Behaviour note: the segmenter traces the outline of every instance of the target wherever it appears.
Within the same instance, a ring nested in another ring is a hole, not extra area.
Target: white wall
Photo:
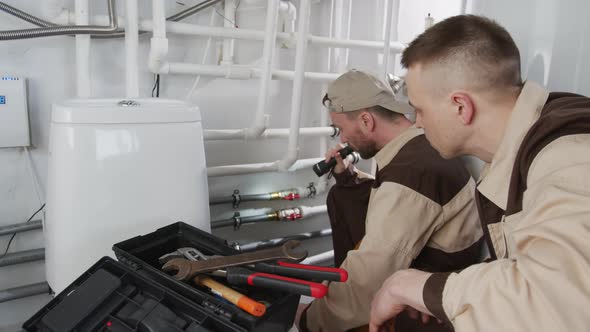
[[[590,95],[590,28],[590,24],[586,15],[590,10],[590,2],[582,0],[576,0],[556,1],[552,0],[536,1],[531,0],[521,1],[510,1],[506,0],[492,1],[473,0],[471,4],[473,13],[487,16],[494,19],[507,28],[515,40],[521,52],[523,77],[533,80],[545,85],[550,91],[563,91],[574,92],[586,95]]]
[[[32,150],[35,171],[40,180],[41,196],[43,201],[47,180],[47,152],[51,103],[76,97],[74,38],[65,36],[12,41],[0,41],[0,73],[10,73],[28,78],[28,97],[33,145]],[[202,77],[199,85],[189,99],[201,107],[204,129],[244,128],[251,123],[256,106],[259,81],[235,81]],[[0,225],[23,222],[40,206],[22,149],[0,149]],[[96,97],[124,97],[125,91],[124,44],[123,39],[111,40],[93,40],[91,53],[92,95]],[[287,140],[207,142],[205,147],[208,166],[273,161],[282,158]],[[317,179],[310,169],[291,174],[271,173],[208,179],[212,195],[230,195],[236,187],[244,194],[270,191],[305,185]],[[400,17],[399,36],[406,43],[423,30],[425,14],[430,12],[437,21],[458,12],[461,1],[445,1],[445,6],[435,0],[400,0]],[[230,241],[259,240],[330,227],[326,215],[294,223],[270,223],[244,226],[238,231],[228,228],[214,232]],[[352,1],[351,39],[379,40],[383,38],[383,0]],[[288,127],[292,87],[292,82],[274,80],[270,87],[270,99],[271,127]],[[0,268],[0,290],[44,280],[44,263],[38,262]],[[0,328],[23,321],[49,300],[47,295],[0,304]],[[170,35],[170,61],[200,63],[207,38],[201,38]],[[321,83],[306,82],[303,97],[302,126],[319,126],[321,107]],[[264,29],[266,1],[242,0],[238,14],[238,26],[249,29]],[[193,84],[195,76],[162,76],[160,97],[184,99]],[[349,54],[349,64],[341,63],[341,70],[348,68],[360,68],[382,73],[379,51],[353,50]],[[330,0],[312,1],[311,34],[328,36]],[[140,37],[140,97],[150,96],[154,76],[148,71],[146,63],[149,46],[149,34]],[[62,2],[66,8],[73,9],[73,0],[40,2],[31,0],[10,0],[4,2],[43,18],[51,4]],[[236,41],[236,62],[242,64],[255,63],[262,55],[262,42]],[[42,247],[43,239],[41,230],[17,235],[11,246],[10,252]],[[328,49],[311,46],[308,52],[306,69],[310,71],[326,71],[328,59]],[[302,200],[297,202],[243,203],[239,210],[269,207],[273,209],[297,205],[319,205],[325,203],[325,194],[313,200]],[[290,49],[276,49],[275,68],[294,69],[294,51]],[[300,158],[318,157],[318,138],[301,138]],[[0,11],[0,30],[32,27],[28,24]],[[305,242],[306,247],[313,253],[331,249],[330,238]],[[201,0],[167,1],[167,14],[175,13]],[[234,212],[229,205],[211,207],[211,219],[227,218]],[[208,26],[212,11],[209,9],[185,21]],[[106,15],[105,1],[91,1],[91,14]],[[140,18],[149,18],[151,14],[151,1],[141,0],[140,5]],[[208,63],[215,64],[222,41],[213,41]],[[118,15],[124,16],[124,1],[117,1]],[[2,253],[10,237],[0,237],[0,249]],[[345,15],[348,15],[349,0],[344,0]],[[222,26],[222,18],[216,17],[215,25]]]

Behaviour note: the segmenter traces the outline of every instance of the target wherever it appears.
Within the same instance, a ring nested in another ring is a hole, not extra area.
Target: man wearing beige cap
[[[431,147],[420,129],[415,128],[405,116],[414,112],[408,104],[396,100],[390,85],[363,71],[351,70],[338,78],[330,85],[323,101],[335,126],[339,128],[341,141],[348,144],[364,158],[375,158],[377,169],[374,179],[368,179],[351,166],[347,167],[334,148],[325,158],[336,157],[338,164],[333,170],[336,181],[328,196],[328,210],[332,225],[336,260],[345,256],[341,266],[349,272],[349,280],[343,283],[330,283],[327,297],[315,301],[302,313],[299,325],[301,331],[346,331],[368,325],[371,300],[386,278],[397,270],[413,267],[428,271],[450,271],[463,268],[479,261],[482,234],[473,200],[474,182],[460,160],[445,160]],[[396,331],[447,331],[449,327],[432,320],[425,322],[406,317],[396,320]]]

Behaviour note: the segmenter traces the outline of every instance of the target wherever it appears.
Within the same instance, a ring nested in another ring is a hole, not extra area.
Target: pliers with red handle
[[[230,285],[248,285],[267,288],[285,292],[309,296],[316,298],[320,298],[326,295],[328,290],[327,285],[307,280],[325,280],[343,282],[347,281],[348,275],[347,271],[343,269],[291,263],[279,261],[277,264],[263,263],[257,263],[251,268],[255,271],[242,267],[229,267],[224,271],[216,271],[213,275],[220,275],[225,277]]]

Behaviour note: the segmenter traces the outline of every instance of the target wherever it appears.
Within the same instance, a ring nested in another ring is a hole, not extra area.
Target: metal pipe
[[[31,296],[42,294],[50,294],[51,290],[47,282],[42,282],[8,289],[0,290],[0,303],[18,299]]]
[[[243,224],[267,221],[292,221],[310,217],[317,214],[323,213],[327,213],[327,205],[322,205],[320,206],[303,206],[280,209],[259,215],[242,217],[239,212],[236,212],[232,218],[214,221],[211,222],[211,229],[229,226],[233,225],[236,230]]]
[[[38,248],[40,249],[35,249],[10,253],[0,257],[0,267],[4,266],[13,265],[29,262],[41,260],[45,258],[45,248]]]
[[[242,243],[236,242],[232,243],[232,247],[243,252],[253,251],[277,246],[281,245],[290,240],[305,240],[322,237],[331,236],[332,232],[332,228],[317,231],[307,232],[294,235],[271,239],[241,244]]]
[[[224,227],[233,226],[236,230],[243,224],[247,224],[259,222],[272,221],[280,221],[278,214],[274,211],[275,212],[260,215],[241,217],[239,213],[235,213],[234,217],[228,219],[211,221],[211,229],[215,229]]]
[[[32,24],[43,27],[54,27],[59,25],[49,22],[20,10],[5,3],[0,2],[0,10],[1,10],[9,14]]]
[[[9,40],[33,38],[46,37],[51,36],[79,34],[83,35],[94,34],[109,34],[117,31],[118,27],[117,22],[117,17],[115,11],[114,0],[107,0],[108,11],[109,15],[109,25],[107,26],[90,25],[74,26],[56,26],[27,29],[23,29],[4,31],[0,31],[0,40]]]
[[[42,228],[42,220],[34,220],[29,222],[25,223],[14,224],[0,227],[0,236],[6,235],[14,233],[18,233],[36,229]]]

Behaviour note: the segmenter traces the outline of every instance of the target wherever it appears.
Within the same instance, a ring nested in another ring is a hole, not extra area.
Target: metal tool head
[[[281,259],[300,261],[307,257],[307,251],[294,251],[293,249],[298,246],[300,242],[292,240],[287,242],[279,247],[234,255],[211,258],[207,260],[191,261],[184,258],[174,258],[165,263],[161,270],[168,272],[176,272],[174,278],[178,280],[189,280],[197,274],[208,272],[232,266],[248,265],[253,263]]]
[[[173,251],[173,252],[163,255],[158,258],[158,262],[162,265],[173,259],[178,258],[185,258],[183,254],[181,252],[177,251]]]
[[[163,271],[168,272],[177,272],[172,276],[178,280],[188,280],[197,273],[193,273],[192,264],[190,264],[195,262],[188,260],[185,258],[173,258],[165,263],[162,268]]]
[[[185,247],[177,249],[177,252],[181,253],[186,259],[194,261],[203,260],[207,260],[208,256],[204,254],[200,251],[195,248],[189,247]]]

